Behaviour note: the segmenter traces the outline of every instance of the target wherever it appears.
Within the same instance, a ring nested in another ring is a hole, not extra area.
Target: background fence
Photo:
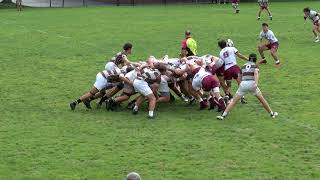
[[[40,7],[67,7],[86,6],[90,6],[111,5],[131,5],[152,4],[162,4],[166,5],[167,4],[182,3],[186,3],[190,4],[195,3],[222,3],[227,2],[227,3],[231,0],[22,0],[23,4],[23,5],[27,6]],[[287,3],[294,1],[312,1],[316,2],[316,1],[320,2],[320,0],[270,0],[272,4],[272,2],[289,2]],[[257,0],[241,0],[241,2],[257,2]],[[16,0],[12,0],[12,2],[16,2]],[[0,0],[1,3],[2,0]]]

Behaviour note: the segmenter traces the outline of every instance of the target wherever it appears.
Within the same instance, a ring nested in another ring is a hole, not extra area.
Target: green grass
[[[107,112],[103,109],[94,109],[87,112],[82,104],[73,112],[68,109],[69,102],[77,98],[89,89],[94,81],[96,73],[104,68],[105,60],[121,49],[123,43],[129,41],[134,44],[134,54],[129,58],[135,60],[144,59],[150,55],[161,56],[165,54],[177,56],[184,30],[191,29],[199,45],[199,54],[218,54],[217,39],[229,37],[235,42],[237,48],[245,55],[256,51],[257,39],[261,22],[255,21],[257,8],[256,4],[241,4],[241,13],[237,15],[232,14],[230,6],[214,6],[210,5],[192,6],[167,6],[113,7],[50,9],[29,8],[22,12],[11,9],[1,9],[0,14],[0,60],[1,64],[0,79],[0,111],[0,179],[122,179],[129,171],[138,171],[145,180],[169,179],[320,179],[320,138],[319,85],[320,73],[318,65],[320,44],[313,43],[310,23],[303,29],[302,8],[307,5],[320,10],[319,3],[272,3],[274,20],[269,24],[280,41],[279,55],[284,64],[280,70],[270,65],[262,66],[260,87],[274,110],[278,111],[280,115],[278,119],[270,119],[254,97],[248,97],[249,104],[236,106],[226,121],[215,121],[216,111],[198,111],[196,107],[188,107],[180,102],[168,105],[159,105],[156,111],[157,119],[153,121],[147,120],[145,107],[137,116],[131,115],[130,111]],[[262,21],[268,20],[265,14]]]

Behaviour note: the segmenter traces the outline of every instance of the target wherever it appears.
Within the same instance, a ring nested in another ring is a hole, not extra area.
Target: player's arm
[[[131,64],[135,66],[139,66],[141,64],[129,61],[127,57],[125,57],[127,56],[123,57],[124,65],[130,65]]]
[[[249,58],[243,55],[242,55],[238,50],[235,54],[240,58],[247,61],[249,60]]]
[[[119,76],[120,81],[121,81],[131,86],[133,86],[133,83],[127,78],[122,74]]]

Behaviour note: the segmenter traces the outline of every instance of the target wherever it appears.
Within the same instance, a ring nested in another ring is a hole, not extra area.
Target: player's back
[[[236,53],[239,51],[234,47],[225,47],[225,48],[221,50],[220,55],[220,59],[223,60],[225,66],[225,70],[226,70],[233,66],[237,64],[236,57]]]

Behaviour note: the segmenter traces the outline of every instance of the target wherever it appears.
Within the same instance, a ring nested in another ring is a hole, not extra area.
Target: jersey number
[[[223,53],[223,57],[226,58],[230,57],[229,56],[229,53],[227,51]]]

